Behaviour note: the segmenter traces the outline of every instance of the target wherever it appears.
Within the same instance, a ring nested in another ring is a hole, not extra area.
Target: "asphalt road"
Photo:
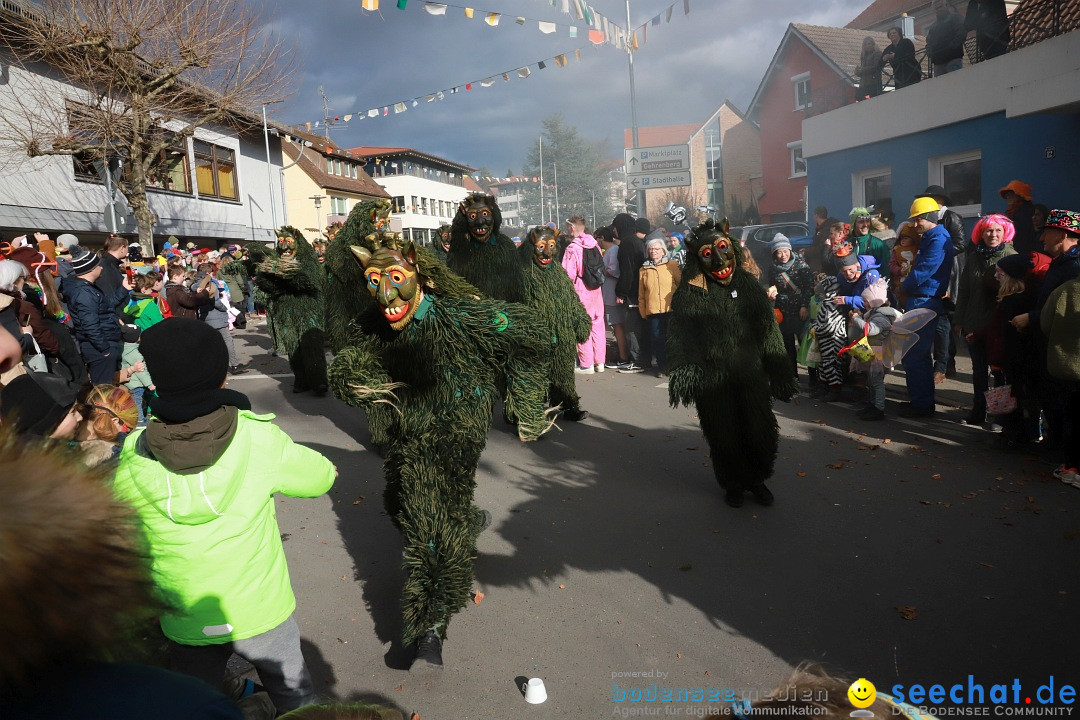
[[[778,498],[773,508],[725,506],[693,410],[668,408],[666,386],[654,376],[607,373],[579,377],[578,387],[591,417],[581,424],[566,423],[537,443],[523,444],[497,419],[477,473],[477,503],[491,512],[495,522],[480,538],[474,576],[484,599],[458,613],[450,627],[443,672],[409,673],[410,651],[399,646],[400,540],[382,507],[381,459],[371,451],[363,415],[334,399],[292,394],[286,361],[268,355],[269,340],[257,329],[237,334],[238,350],[254,371],[230,380],[230,386],[249,395],[256,411],[277,413],[277,421],[294,439],[325,454],[337,464],[341,476],[328,496],[307,500],[282,498],[277,509],[298,602],[297,617],[315,682],[327,699],[380,699],[427,719],[601,718],[655,710],[660,714],[700,717],[719,705],[694,702],[650,703],[617,702],[619,692],[650,686],[760,691],[781,685],[792,667],[804,660],[823,661],[884,691],[896,684],[975,682],[990,686],[1018,681],[1029,696],[1053,675],[1057,684],[1080,682],[1080,573],[1080,492],[1053,479],[1050,466],[1028,456],[1004,455],[989,447],[991,433],[959,424],[962,409],[948,410],[931,421],[889,420],[859,425],[852,404],[824,404],[804,398],[775,407],[783,433],[772,488]],[[526,705],[519,687],[530,676],[544,679],[550,699],[540,705]]]

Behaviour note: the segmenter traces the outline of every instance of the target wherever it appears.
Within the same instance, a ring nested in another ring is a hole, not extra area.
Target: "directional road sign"
[[[641,175],[628,175],[627,180],[628,188],[634,190],[641,190],[687,186],[691,186],[690,171],[677,171],[675,172],[658,172]]]
[[[627,176],[651,174],[659,172],[690,171],[690,154],[688,144],[678,145],[656,146],[624,149],[624,159]]]

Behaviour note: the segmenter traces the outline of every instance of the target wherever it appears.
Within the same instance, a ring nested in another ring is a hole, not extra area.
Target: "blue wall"
[[[1080,114],[1036,115],[1010,119],[999,113],[992,115],[889,140],[807,159],[809,208],[826,205],[832,215],[846,221],[846,214],[852,206],[852,173],[891,165],[893,205],[898,222],[904,219],[914,195],[923,191],[928,184],[928,162],[930,158],[978,149],[982,152],[982,213],[1004,212],[1005,204],[998,195],[998,190],[1014,179],[1022,180],[1033,187],[1033,201],[1054,208],[1080,210]],[[1055,157],[1046,160],[1044,151],[1049,146],[1055,147]],[[969,229],[975,223],[972,218],[965,223]],[[911,112],[923,111],[912,107]]]

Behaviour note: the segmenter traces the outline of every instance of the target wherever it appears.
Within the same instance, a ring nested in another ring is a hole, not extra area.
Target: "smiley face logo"
[[[864,709],[873,704],[876,698],[876,688],[872,683],[864,678],[860,678],[851,685],[848,690],[848,698],[851,704],[857,708]]]

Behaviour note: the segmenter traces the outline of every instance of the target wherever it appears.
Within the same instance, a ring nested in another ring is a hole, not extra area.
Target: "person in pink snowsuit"
[[[594,237],[585,232],[585,221],[582,216],[576,215],[567,220],[568,232],[572,239],[565,251],[562,261],[562,265],[573,282],[576,293],[586,310],[592,323],[591,335],[585,342],[578,345],[578,366],[576,370],[579,374],[590,374],[594,372],[603,372],[606,359],[606,330],[604,322],[604,309],[602,287],[591,289],[586,285],[583,276],[585,272],[585,251],[592,248],[599,252],[599,246]]]

